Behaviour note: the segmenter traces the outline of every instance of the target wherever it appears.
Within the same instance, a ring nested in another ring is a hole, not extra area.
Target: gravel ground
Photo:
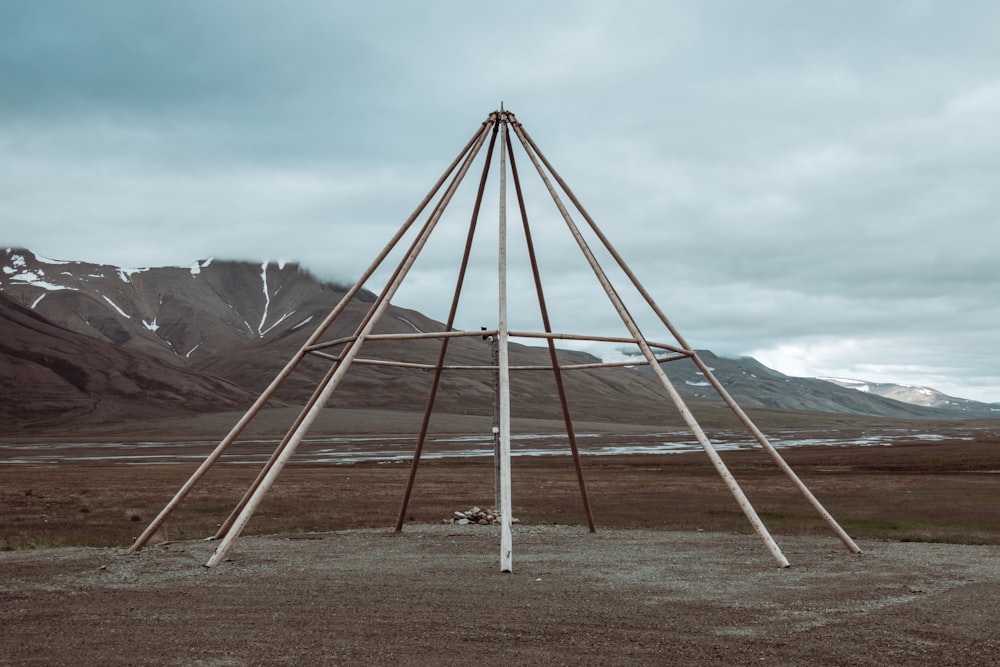
[[[996,665],[1000,649],[1000,547],[860,541],[864,554],[851,554],[830,535],[776,537],[793,567],[780,570],[756,536],[700,532],[604,530],[592,535],[580,528],[517,525],[514,534],[514,573],[498,572],[499,536],[495,526],[412,525],[399,535],[389,530],[357,530],[317,534],[239,538],[226,562],[210,570],[202,566],[215,548],[207,542],[162,543],[130,556],[122,549],[70,548],[0,553],[0,663],[14,665],[94,664],[111,665],[379,664],[492,665],[748,664],[907,665]]]

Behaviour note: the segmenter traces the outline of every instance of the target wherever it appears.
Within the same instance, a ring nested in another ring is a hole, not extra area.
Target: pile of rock
[[[450,519],[445,519],[444,523],[448,523],[462,525],[476,524],[481,525],[488,525],[500,523],[501,518],[499,513],[492,509],[483,509],[479,507],[473,507],[465,511],[455,511]],[[519,520],[512,518],[510,522],[515,523]]]

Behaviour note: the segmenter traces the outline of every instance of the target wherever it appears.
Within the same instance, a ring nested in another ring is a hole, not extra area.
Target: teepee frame
[[[353,363],[418,368],[434,372],[395,529],[401,531],[443,372],[455,370],[493,370],[496,380],[495,459],[501,531],[500,571],[512,571],[510,432],[510,372],[541,368],[511,366],[508,352],[510,337],[545,339],[552,364],[541,369],[553,372],[589,529],[595,530],[575,434],[562,377],[567,371],[627,365],[648,365],[776,562],[785,568],[789,563],[666,373],[661,364],[689,358],[749,432],[851,552],[860,553],[860,548],[830,515],[682,337],[512,113],[502,108],[492,112],[374,261],[265,390],[131,546],[130,553],[142,548],[203,476],[237,438],[307,355],[330,360],[331,366],[237,506],[213,537],[221,542],[205,566],[211,567],[221,562]],[[628,332],[630,337],[584,336],[554,332],[550,324],[511,137],[517,139],[555,204],[568,229]],[[450,311],[443,331],[406,334],[374,334],[374,329],[409,272],[488,138],[489,142]],[[500,143],[498,282],[498,325],[494,330],[458,331],[453,328],[470,258],[470,252],[498,137]],[[517,199],[543,327],[542,332],[509,331],[507,315],[507,162]],[[438,192],[440,197],[392,274],[352,336],[323,342],[324,334],[409,231]],[[601,266],[562,199],[566,198],[629,280],[638,294],[674,338],[675,344],[654,343],[646,338]],[[556,339],[636,344],[645,361],[561,365],[555,347]],[[441,340],[436,363],[418,363],[360,358],[360,354],[367,341],[384,340],[404,341],[429,338]],[[454,338],[474,336],[492,339],[495,360],[491,366],[445,365],[449,342]]]

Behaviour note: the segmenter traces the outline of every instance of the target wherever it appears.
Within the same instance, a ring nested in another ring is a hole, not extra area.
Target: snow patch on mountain
[[[132,318],[111,299],[107,296],[102,294],[103,299],[109,304],[122,316],[128,319]]]
[[[146,266],[141,268],[117,268],[116,270],[119,277],[124,283],[131,283],[132,275],[149,271],[150,270]],[[95,277],[104,277],[102,276],[92,276]]]
[[[259,336],[263,337],[279,325],[295,314],[294,312],[290,312],[292,313],[287,313],[281,316],[278,320],[268,327],[259,332]]]
[[[411,327],[415,332],[420,333],[424,333],[416,325],[407,319],[400,316],[398,316],[397,319],[402,322]]]
[[[77,262],[60,260],[56,260],[48,258],[35,254],[34,256],[36,261],[47,264],[55,265],[59,265],[72,264]],[[7,253],[11,252],[10,248]]]
[[[306,319],[292,326],[290,330],[294,331],[304,326],[313,320],[314,316],[310,314]]]
[[[49,291],[72,290],[73,288],[49,282],[43,279],[39,276],[29,272],[11,278],[12,282],[20,282]]]
[[[27,258],[21,254],[15,253],[10,255],[10,264],[3,267],[3,271],[9,278],[9,283],[27,285],[49,291],[69,290],[74,288],[55,283],[48,279],[44,269],[37,266],[30,268]],[[41,298],[39,297],[32,306],[32,309]]]
[[[258,336],[263,337],[264,333],[263,329],[268,316],[270,304],[270,297],[267,279],[267,274],[268,262],[264,261],[261,266],[261,276],[264,300],[264,304],[263,313],[259,324],[257,328],[257,332]]]
[[[189,268],[190,272],[193,277],[197,277],[201,272],[204,269],[211,265],[214,259],[212,256],[208,258],[203,260],[198,260],[191,264]]]

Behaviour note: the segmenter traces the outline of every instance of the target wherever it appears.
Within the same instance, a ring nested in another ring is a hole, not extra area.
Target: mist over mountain
[[[199,260],[186,267],[125,268],[84,262],[47,260],[25,249],[0,249],[0,383],[6,397],[0,412],[7,429],[30,429],[33,424],[100,422],[244,409],[271,382],[347,292],[347,287],[319,280],[296,263]],[[907,418],[996,417],[999,407],[945,397],[920,404],[925,397],[881,387],[864,392],[825,380],[787,377],[750,359],[727,360],[706,351],[698,353],[742,406]],[[625,422],[637,414],[655,415],[672,409],[653,375],[626,367],[563,373],[574,418]],[[423,410],[432,373],[356,363],[334,395],[330,406]],[[444,374],[435,409],[458,414],[491,414],[493,393],[492,372],[466,371]],[[520,416],[554,418],[560,415],[552,373],[528,372],[511,374],[512,409]],[[370,341],[363,350],[368,357],[426,363],[436,360],[441,344],[432,338],[409,341]],[[275,396],[272,405],[302,405],[332,362],[309,356]],[[665,371],[695,405],[717,403],[718,398],[690,361],[666,363]],[[443,330],[444,326],[413,310],[390,305],[374,333],[406,333]],[[487,366],[491,358],[490,344],[479,336],[454,339],[448,346],[448,365]],[[368,311],[375,295],[362,290],[322,338],[326,341],[352,336]],[[548,366],[548,349],[511,344],[510,353],[513,365]],[[560,351],[560,363],[586,363],[595,359],[583,352]]]

